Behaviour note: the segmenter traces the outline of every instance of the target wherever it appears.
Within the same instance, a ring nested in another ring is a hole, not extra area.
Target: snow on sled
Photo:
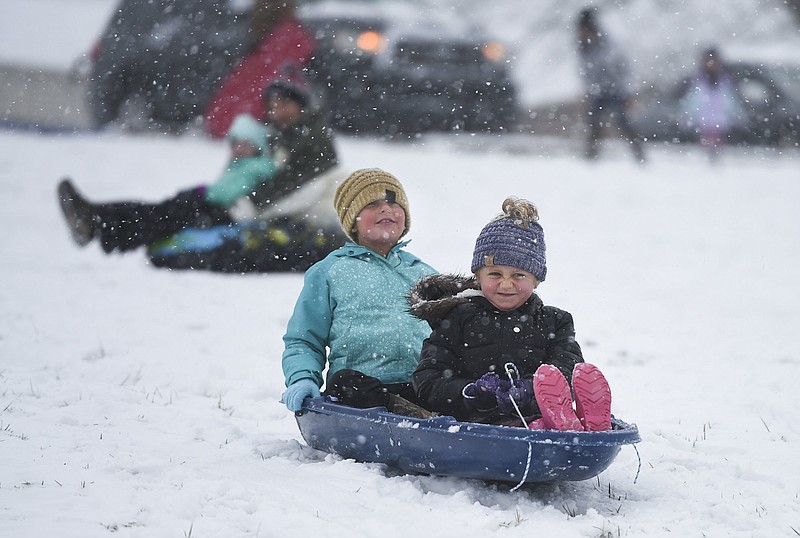
[[[421,419],[394,414],[381,407],[361,409],[338,405],[325,396],[306,400],[302,410],[295,415],[302,437],[312,448],[361,462],[382,463],[407,472],[504,482],[524,483],[586,480],[598,475],[610,466],[624,445],[637,443],[641,440],[637,426],[612,418],[612,430],[600,432],[565,432],[459,422],[450,416]]]

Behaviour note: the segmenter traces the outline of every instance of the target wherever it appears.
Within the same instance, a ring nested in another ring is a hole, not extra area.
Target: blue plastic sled
[[[361,462],[381,463],[409,472],[484,480],[523,483],[585,480],[594,477],[609,467],[624,445],[641,441],[637,426],[612,418],[612,430],[601,432],[561,432],[459,422],[449,416],[420,419],[393,414],[382,408],[358,409],[337,404],[324,397],[306,400],[302,410],[295,415],[302,437],[313,448]]]

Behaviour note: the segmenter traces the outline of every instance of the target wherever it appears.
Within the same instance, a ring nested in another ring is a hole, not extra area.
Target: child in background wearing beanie
[[[229,212],[237,201],[247,196],[258,185],[275,175],[274,161],[268,152],[269,135],[265,125],[248,115],[239,115],[226,135],[232,147],[226,168],[215,182],[182,191],[174,196],[156,204],[130,201],[91,203],[82,197],[69,179],[62,180],[57,189],[62,210],[75,242],[82,247],[98,238],[104,251],[108,253],[115,251],[123,252],[154,243],[188,227],[206,227],[216,224],[232,224],[234,220]]]
[[[433,331],[423,344],[420,363],[412,377],[419,404],[431,410],[454,416],[457,420],[544,429],[590,431],[611,429],[611,394],[603,374],[594,366],[584,362],[580,347],[576,341],[572,316],[566,311],[544,304],[534,291],[547,275],[545,242],[536,207],[526,200],[507,198],[503,203],[503,212],[483,228],[476,241],[471,269],[475,276],[435,275],[424,278],[414,286],[408,299],[412,314],[429,323]],[[570,388],[570,381],[575,393],[575,409]]]
[[[379,168],[356,170],[335,191],[334,205],[343,230],[350,240],[306,271],[304,284],[283,338],[285,345],[282,363],[287,388],[282,399],[289,410],[299,412],[306,397],[319,397],[323,382],[323,371],[327,368],[325,393],[344,404],[362,408],[384,406],[391,411],[424,417],[426,413],[409,402],[416,400],[410,378],[418,363],[422,340],[430,333],[426,323],[409,315],[405,299],[412,285],[422,278],[435,273],[434,269],[403,249],[409,241],[399,242],[410,228],[409,204],[403,187],[395,177]]]

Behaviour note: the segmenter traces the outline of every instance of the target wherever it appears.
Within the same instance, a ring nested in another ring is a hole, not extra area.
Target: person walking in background
[[[641,141],[629,122],[626,111],[630,101],[630,80],[628,59],[599,26],[596,8],[587,8],[580,12],[577,26],[580,73],[585,85],[585,97],[587,108],[588,133],[585,152],[586,158],[595,159],[598,155],[598,147],[606,117],[615,120],[622,134],[628,141],[637,162],[644,163],[645,157]]]
[[[411,316],[407,311],[406,296],[411,286],[421,278],[436,272],[433,268],[404,249],[409,241],[400,241],[409,231],[411,220],[407,195],[398,179],[383,170],[368,167],[354,172],[336,190],[334,204],[343,230],[350,240],[306,272],[304,284],[283,338],[285,345],[282,364],[286,387],[282,400],[290,411],[299,411],[305,398],[321,396],[320,390],[325,380],[325,393],[345,405],[362,408],[382,406],[393,412],[424,417],[427,413],[413,404],[415,397],[410,377],[417,365],[422,341],[429,333],[426,323]]]
[[[680,99],[681,108],[686,117],[690,127],[697,132],[701,145],[705,147],[712,162],[718,158],[721,146],[725,143],[731,130],[741,118],[744,113],[738,99],[733,82],[716,48],[708,48],[701,53],[696,75],[688,82],[684,96]]]
[[[584,362],[580,346],[576,341],[572,315],[565,311],[545,304],[534,291],[547,275],[545,242],[536,207],[526,200],[509,197],[502,203],[503,213],[484,226],[476,241],[471,266],[474,276],[436,275],[425,278],[413,287],[409,299],[411,313],[430,324],[432,332],[423,343],[419,365],[413,375],[413,383],[420,405],[432,411],[451,415],[462,421],[527,427],[534,429],[593,431],[610,429],[611,392],[603,375],[596,366]],[[575,393],[575,408],[570,389],[570,381]]]

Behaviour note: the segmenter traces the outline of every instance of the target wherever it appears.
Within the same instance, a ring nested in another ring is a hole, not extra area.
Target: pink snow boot
[[[537,418],[529,423],[527,427],[531,430],[543,430],[547,429],[542,418]]]
[[[543,422],[546,429],[565,431],[583,431],[584,429],[573,408],[573,403],[570,388],[563,374],[555,366],[544,364],[539,367],[534,375],[533,381],[535,397],[541,413]]]
[[[610,388],[604,376],[595,365],[584,363],[579,363],[574,367],[572,383],[575,396],[576,412],[586,431],[606,431],[611,429],[611,393]]]

